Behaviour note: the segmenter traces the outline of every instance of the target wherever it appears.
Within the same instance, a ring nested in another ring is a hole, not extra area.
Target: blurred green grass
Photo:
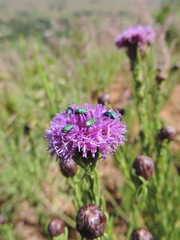
[[[13,15],[20,14],[22,15],[22,17],[28,13],[41,16],[44,15],[49,16],[59,12],[64,13],[62,12],[69,13],[78,12],[80,13],[84,11],[90,12],[92,11],[104,13],[107,12],[116,12],[121,11],[128,12],[132,11],[134,7],[136,7],[137,2],[132,0],[125,0],[127,1],[121,0],[122,1],[116,0],[87,0],[46,0],[42,1],[28,0],[18,0],[14,1],[0,0],[0,9],[1,17],[6,18],[6,19]],[[147,0],[143,1],[148,5],[149,10],[154,9],[160,5],[160,0]]]

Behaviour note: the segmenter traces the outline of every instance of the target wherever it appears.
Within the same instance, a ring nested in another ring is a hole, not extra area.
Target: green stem
[[[135,226],[136,220],[135,222],[135,217],[143,204],[144,203],[146,199],[148,194],[148,190],[147,186],[148,182],[142,177],[139,177],[142,182],[141,183],[137,188],[134,194],[133,198],[135,198],[135,203],[131,203],[133,204],[131,213],[130,214],[129,220],[129,224],[126,236],[126,240],[130,240],[130,238],[132,231]]]

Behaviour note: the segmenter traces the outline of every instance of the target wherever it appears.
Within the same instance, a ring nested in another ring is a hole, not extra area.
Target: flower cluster
[[[150,45],[152,44],[154,40],[155,34],[152,28],[148,26],[144,26],[138,25],[136,26],[132,26],[128,29],[126,30],[120,35],[115,39],[115,45],[119,48],[125,48],[129,57],[134,60],[136,58],[136,54],[137,48],[144,48],[148,45]]]
[[[113,112],[112,110],[108,110],[106,106],[99,104],[94,108],[91,104],[86,104],[82,107],[73,104],[65,110],[57,114],[53,119],[50,124],[50,128],[45,131],[46,136],[45,137],[49,143],[49,147],[50,155],[53,156],[54,154],[63,161],[67,161],[73,157],[79,157],[79,155],[86,159],[91,155],[95,159],[99,152],[105,160],[107,157],[107,153],[113,153],[117,149],[116,145],[123,145],[125,138],[123,134],[127,132],[126,127],[120,120],[122,116],[117,112]]]

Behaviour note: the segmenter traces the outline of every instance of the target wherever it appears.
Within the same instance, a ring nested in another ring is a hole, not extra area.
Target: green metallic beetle
[[[87,110],[85,109],[78,109],[74,112],[77,114],[83,114],[87,112]]]
[[[116,117],[116,115],[114,113],[110,112],[106,111],[108,112],[106,112],[102,115],[110,117],[111,119],[115,119]]]
[[[89,119],[88,119],[85,124],[85,126],[89,126],[88,127],[94,124],[97,120],[97,118],[93,117]]]
[[[66,133],[69,132],[72,128],[73,130],[73,126],[75,125],[71,124],[67,124],[66,126],[62,128],[62,133]]]
[[[69,107],[66,108],[66,113],[67,115],[71,115],[73,112],[73,108]]]

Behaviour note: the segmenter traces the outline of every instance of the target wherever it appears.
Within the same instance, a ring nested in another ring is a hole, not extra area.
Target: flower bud
[[[157,84],[158,82],[159,84],[166,80],[168,77],[168,75],[164,72],[159,72],[156,77]]]
[[[24,124],[24,132],[27,136],[28,135],[31,129],[31,128],[30,124],[26,124],[25,126]]]
[[[64,221],[63,222],[60,218],[56,217],[57,218],[53,218],[50,222],[48,226],[48,229],[49,233],[52,237],[57,236],[58,236],[63,232],[65,224]]]
[[[98,99],[98,103],[101,104],[105,105],[106,104],[111,104],[110,96],[107,94],[103,94],[99,96]]]
[[[0,225],[1,225],[5,224],[6,220],[5,222],[5,216],[2,214],[0,214]]]
[[[68,178],[68,177],[72,177],[76,174],[78,167],[74,160],[72,159],[70,159],[70,160],[66,162],[67,161],[61,161],[60,164],[60,169],[63,175]]]
[[[146,229],[142,228],[138,228],[134,230],[131,236],[131,240],[153,240],[153,238],[150,232],[149,233]]]
[[[180,175],[180,164],[176,163],[175,165],[178,175]]]
[[[93,204],[89,204],[85,205],[79,209],[76,219],[76,228],[79,233],[80,233],[82,237],[90,239],[94,239],[100,237],[104,234],[104,232],[106,225],[106,216],[105,214],[97,205]]]
[[[168,141],[168,142],[172,141],[172,139],[173,141],[177,133],[175,128],[169,125],[168,125],[166,126],[165,126],[161,128],[158,136],[161,141],[165,140],[166,138]]]
[[[176,63],[171,69],[171,72],[178,70],[180,67],[180,63]]]
[[[122,115],[126,114],[125,113],[125,109],[123,108],[117,108],[116,110]]]
[[[140,176],[144,177],[147,180],[149,180],[152,176],[154,172],[154,163],[152,159],[150,157],[141,155],[142,156],[138,156],[135,160],[133,164],[133,168],[135,169],[137,175]]]

